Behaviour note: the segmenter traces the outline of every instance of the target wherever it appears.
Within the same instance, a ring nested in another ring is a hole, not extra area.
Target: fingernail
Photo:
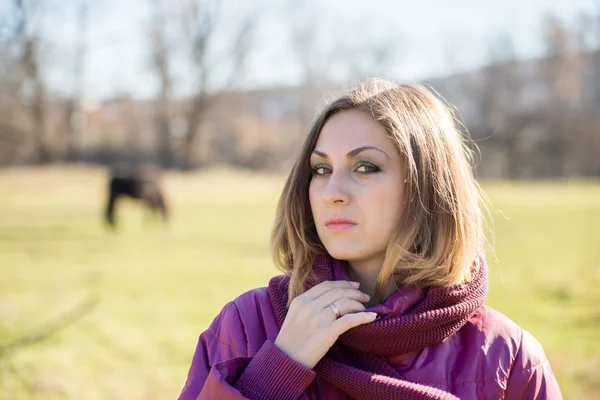
[[[360,284],[361,283],[352,281],[350,282],[352,286],[357,287],[361,286],[360,285]]]
[[[369,317],[374,318],[378,317],[377,316],[377,313],[373,312],[368,312]]]

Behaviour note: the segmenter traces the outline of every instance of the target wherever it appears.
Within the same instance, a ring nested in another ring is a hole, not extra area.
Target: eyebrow
[[[374,150],[378,151],[382,153],[389,159],[389,156],[382,150],[376,147],[372,146],[362,146],[348,152],[347,157],[349,158],[354,157],[360,153],[366,150]],[[313,153],[323,158],[329,159],[329,157],[327,154],[317,150],[313,150]]]

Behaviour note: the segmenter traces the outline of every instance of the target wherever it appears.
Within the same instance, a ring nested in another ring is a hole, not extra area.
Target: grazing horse
[[[166,222],[169,217],[169,211],[166,202],[163,189],[160,183],[159,171],[155,167],[144,165],[126,165],[122,164],[111,167],[108,189],[108,200],[105,215],[105,219],[110,227],[115,227],[115,208],[116,202],[119,197],[123,196],[139,200],[143,203],[154,213],[160,212],[162,219]]]

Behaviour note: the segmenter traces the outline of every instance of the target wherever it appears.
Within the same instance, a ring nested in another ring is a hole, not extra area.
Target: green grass
[[[118,211],[121,228],[115,235],[107,233],[100,221],[104,199],[105,172],[101,169],[56,167],[0,170],[0,347],[63,316],[91,298],[98,301],[84,316],[44,340],[0,357],[0,399],[143,399],[176,398],[184,382],[197,338],[225,303],[248,289],[266,285],[270,277],[277,273],[270,260],[268,238],[277,199],[284,177],[220,170],[185,175],[169,174],[165,177],[173,214],[172,222],[167,228],[148,220],[140,207],[127,201]],[[492,288],[488,302],[534,334],[544,346],[567,399],[599,398],[600,388],[600,272],[600,182],[518,184],[492,181],[483,185],[493,204],[495,258],[490,254]]]

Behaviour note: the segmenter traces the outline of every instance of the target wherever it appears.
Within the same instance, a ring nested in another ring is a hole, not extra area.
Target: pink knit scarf
[[[451,288],[435,287],[425,290],[423,298],[404,314],[397,316],[388,316],[370,323],[353,328],[341,335],[326,355],[314,368],[317,374],[355,399],[375,400],[396,399],[457,399],[452,394],[432,387],[404,380],[385,360],[391,357],[423,349],[440,343],[458,331],[484,302],[488,292],[487,266],[482,256],[474,264],[474,277],[469,283]],[[281,328],[287,313],[287,305],[289,276],[282,275],[273,278],[269,284],[269,293],[277,321]],[[331,257],[327,255],[317,256],[313,269],[319,281],[334,280],[334,270]]]

